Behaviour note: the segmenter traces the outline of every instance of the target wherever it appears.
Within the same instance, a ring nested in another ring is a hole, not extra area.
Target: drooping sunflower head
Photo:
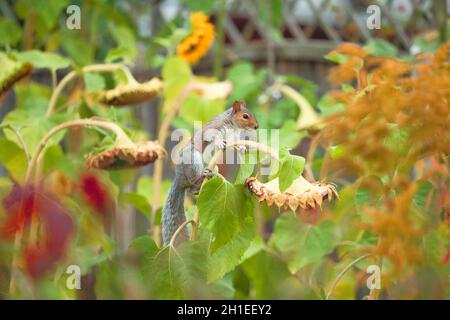
[[[14,60],[13,58],[4,53],[0,52],[0,69],[2,70],[0,76],[0,98],[4,94],[16,83],[30,74],[33,68],[31,64]]]
[[[177,47],[177,55],[182,58],[189,63],[194,64],[198,62],[207,52],[211,46],[214,39],[215,33],[214,25],[209,22],[209,17],[201,12],[196,12],[191,15],[190,19],[192,31]]]
[[[88,156],[86,160],[87,167],[106,170],[113,170],[131,168],[135,168],[146,165],[165,156],[167,153],[163,147],[161,147],[157,141],[141,141],[128,146],[117,146],[112,149],[104,151],[98,154]]]

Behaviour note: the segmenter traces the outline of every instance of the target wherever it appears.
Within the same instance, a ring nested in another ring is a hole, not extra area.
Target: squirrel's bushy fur
[[[226,145],[225,136],[227,130],[257,130],[258,124],[254,116],[245,106],[243,101],[235,101],[233,106],[209,121],[200,131],[195,133],[187,146],[183,148],[180,155],[182,160],[176,167],[175,177],[172,184],[162,211],[162,228],[163,244],[167,245],[176,231],[186,219],[184,209],[184,200],[187,190],[192,194],[198,194],[203,181],[205,177],[210,177],[213,173],[207,168],[208,164],[203,163],[203,150],[211,143],[222,150]],[[175,245],[187,239],[188,235],[185,228],[178,236]],[[205,134],[208,129],[216,129],[214,136],[208,138]]]

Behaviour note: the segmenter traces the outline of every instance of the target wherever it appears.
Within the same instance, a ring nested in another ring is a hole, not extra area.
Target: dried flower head
[[[182,58],[189,63],[194,64],[198,62],[207,52],[211,46],[215,36],[214,25],[209,22],[209,17],[201,12],[197,12],[192,14],[190,19],[192,28],[192,32],[177,46],[177,55]]]
[[[103,103],[109,105],[121,106],[135,104],[150,100],[159,94],[163,90],[163,85],[159,78],[154,78],[144,83],[137,83],[139,82],[124,85],[120,85],[113,89],[105,91],[100,94],[99,100]]]
[[[132,145],[122,146],[117,146],[110,150],[105,151],[95,155],[91,155],[86,159],[86,163],[89,168],[93,168],[109,170],[140,167],[155,161],[157,159],[166,156],[166,152],[157,142],[147,141],[139,142]]]
[[[0,75],[0,97],[5,93],[17,82],[30,74],[33,68],[31,64],[17,61],[15,61],[10,58],[5,54],[0,52],[0,68],[2,71]]]
[[[264,184],[253,177],[247,178],[246,183],[248,188],[256,197],[260,202],[265,201],[270,206],[275,205],[280,208],[289,208],[294,211],[298,209],[312,209],[321,208],[322,202],[327,199],[330,201],[334,198],[338,198],[337,192],[334,186],[330,184],[319,182],[310,183],[300,175],[285,192],[280,192],[278,178],[272,180]]]

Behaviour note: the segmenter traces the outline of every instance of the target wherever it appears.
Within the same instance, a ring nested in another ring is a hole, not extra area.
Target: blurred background
[[[216,35],[213,47],[201,61],[193,66],[194,73],[201,75],[213,76],[220,80],[231,77],[226,69],[240,62],[249,62],[234,70],[243,87],[254,85],[250,90],[256,92],[263,82],[270,84],[276,75],[294,75],[309,81],[309,86],[318,98],[330,88],[326,77],[333,63],[325,59],[325,55],[342,42],[352,42],[371,46],[376,50],[392,55],[417,54],[421,52],[433,52],[448,35],[447,19],[443,12],[450,13],[450,1],[412,0],[357,1],[345,0],[253,0],[245,1],[223,0],[214,1],[202,0],[127,1],[113,0],[109,1],[95,0],[76,1],[54,0],[48,1],[0,0],[0,43],[24,50],[36,48],[51,51],[57,50],[71,58],[78,64],[85,65],[104,60],[107,54],[112,61],[115,54],[125,62],[132,62],[132,71],[138,80],[147,79],[158,74],[171,41],[177,41],[177,35],[170,36],[173,29],[186,27],[190,12],[201,11],[210,16],[216,28]],[[139,104],[133,111],[145,130],[155,137],[157,132],[158,109],[154,107],[158,101]],[[61,10],[72,4],[81,7],[81,30],[67,30]],[[368,30],[367,21],[371,14],[366,11],[371,4],[379,5],[381,17],[381,29]],[[0,119],[15,106],[14,91],[1,102]],[[52,80],[47,71],[38,71],[32,74],[35,81],[50,85]],[[144,167],[139,174],[151,174],[152,167]],[[267,77],[254,71],[262,67],[268,73]],[[171,169],[166,166],[166,174],[171,176]],[[5,172],[0,164],[0,174],[4,176]],[[257,102],[256,94],[251,102]],[[61,77],[65,71],[58,71]],[[125,238],[132,239],[131,233]]]
[[[164,70],[168,57],[174,55],[177,46],[190,28],[189,18],[195,12],[203,12],[214,25],[214,42],[205,55],[197,63],[189,63],[193,74],[218,81],[230,80],[233,85],[233,93],[216,109],[218,110],[234,99],[245,99],[262,123],[260,127],[286,129],[287,146],[292,147],[295,154],[306,156],[313,136],[292,136],[287,124],[299,118],[299,111],[294,102],[266,88],[277,82],[287,83],[297,89],[317,111],[322,113],[329,106],[326,94],[331,88],[328,79],[329,70],[336,64],[326,55],[345,41],[358,44],[373,55],[405,59],[421,53],[433,53],[450,38],[450,0],[381,0],[377,1],[337,0],[158,0],[141,1],[103,0],[0,0],[0,45],[6,51],[26,51],[35,49],[47,52],[54,52],[68,58],[74,68],[102,62],[121,62],[129,65],[132,73],[140,83],[154,77],[164,77]],[[145,166],[125,178],[111,175],[111,179],[130,193],[140,188],[145,191],[137,191],[147,201],[143,206],[129,199],[121,204],[121,214],[117,216],[116,227],[111,236],[117,242],[119,250],[125,250],[135,237],[146,234],[148,227],[148,209],[153,197],[150,178],[154,173],[154,166]],[[35,68],[29,80],[21,84],[17,90],[11,90],[0,99],[0,121],[16,108],[32,103],[46,105],[49,93],[40,86],[52,87],[69,72],[67,67],[53,69]],[[117,120],[137,136],[155,140],[165,109],[159,97],[150,101],[141,103],[130,109],[114,111],[102,111],[96,115]],[[81,88],[83,80],[79,79],[67,90],[68,104],[80,103],[80,114],[93,107],[82,98]],[[80,7],[81,28],[72,30],[67,27],[67,19],[72,14],[65,10],[70,4]],[[173,177],[173,167],[165,164],[161,191],[165,195]],[[173,127],[191,130],[189,115],[183,114],[174,118]],[[78,149],[76,132],[72,137],[61,142],[74,154]],[[368,22],[379,10],[381,24],[379,28],[369,29]],[[206,107],[190,117],[207,117]],[[7,177],[8,171],[1,161],[0,176]],[[311,164],[317,177],[322,162]],[[105,76],[103,87],[111,88],[112,80]],[[96,91],[96,79],[91,79],[92,90]],[[367,12],[370,5],[376,5],[378,10]],[[35,101],[27,101],[28,93],[34,95]],[[174,144],[168,141],[165,148],[170,151]],[[117,183],[123,178],[126,184]]]

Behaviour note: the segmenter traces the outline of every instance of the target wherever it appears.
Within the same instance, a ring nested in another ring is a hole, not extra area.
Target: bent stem
[[[30,182],[31,175],[38,160],[42,152],[45,148],[48,142],[54,135],[60,131],[70,127],[83,126],[94,126],[110,130],[111,131],[116,134],[116,140],[119,143],[128,145],[132,146],[134,144],[123,131],[119,126],[111,122],[101,120],[89,119],[80,119],[78,120],[73,120],[65,122],[51,129],[42,139],[39,143],[37,148],[32,157],[29,164],[25,178],[25,185]]]
[[[268,146],[258,142],[249,140],[237,140],[226,144],[226,148],[228,148],[236,146],[243,146],[256,148],[258,150],[262,152],[270,154],[272,157],[278,160],[278,151]],[[219,158],[222,154],[224,152],[220,151],[216,151],[218,152],[215,152],[209,163],[208,168],[211,170],[213,170]]]
[[[326,296],[326,300],[329,300],[335,289],[337,285],[340,280],[345,274],[347,271],[351,269],[354,265],[360,261],[365,259],[371,256],[371,254],[368,254],[361,256],[354,260],[343,269],[337,276],[333,282],[332,286],[331,287]]]
[[[172,236],[170,241],[169,243],[169,247],[174,247],[174,246],[176,239],[181,231],[189,224],[192,223],[194,226],[195,224],[194,220],[186,220],[180,225]]]
[[[195,209],[193,221],[193,225],[191,237],[191,240],[196,240],[198,235],[198,227],[197,227],[199,223],[199,212],[197,207],[195,207]]]
[[[291,87],[287,85],[283,84],[276,84],[271,87],[273,90],[281,92],[295,102],[298,106],[300,110],[300,114],[296,124],[298,130],[306,129],[312,127],[321,125],[321,120],[317,113],[305,97]]]
[[[122,69],[126,75],[129,82],[131,83],[135,83],[137,82],[127,67],[123,64],[96,64],[83,67],[81,71],[82,74],[88,72],[113,72],[119,69]],[[57,100],[65,86],[75,78],[79,75],[79,71],[73,70],[66,75],[58,84],[53,91],[50,99],[46,114],[46,117],[49,117],[53,112],[55,108]]]
[[[30,160],[30,154],[28,150],[27,146],[22,136],[17,128],[10,124],[9,124],[4,127],[10,129],[16,136],[18,140],[21,145],[25,155],[27,162],[28,164]]]

